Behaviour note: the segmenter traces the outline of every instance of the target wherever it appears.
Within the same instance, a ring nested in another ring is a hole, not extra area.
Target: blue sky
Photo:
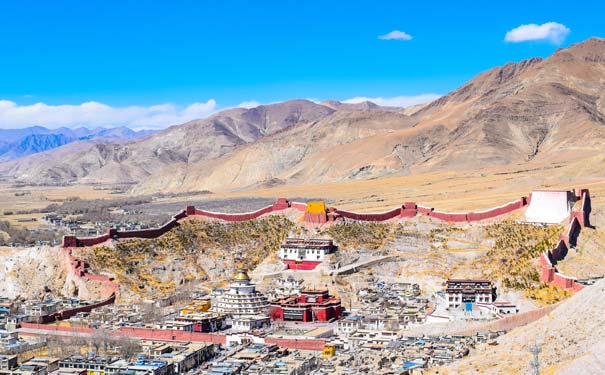
[[[149,120],[150,126],[159,127],[245,102],[267,103],[295,98],[347,100],[355,97],[384,98],[448,93],[485,69],[535,56],[547,56],[558,48],[595,36],[605,36],[605,2],[509,1],[500,3],[478,2],[331,1],[283,1],[98,1],[4,1],[0,3],[0,32],[2,36],[0,69],[0,127],[23,127],[28,121],[45,122],[57,127],[64,112],[66,125],[105,124],[94,116],[108,113],[106,123],[145,127],[145,116],[159,115]],[[526,24],[542,25],[551,22],[559,24],[559,37],[522,34],[520,40],[504,41],[507,32]],[[21,112],[53,113],[49,117],[18,117],[14,112],[21,108]],[[410,37],[396,39],[378,38],[394,31]],[[119,113],[106,112],[110,109],[130,109]],[[79,106],[92,101],[85,112]]]

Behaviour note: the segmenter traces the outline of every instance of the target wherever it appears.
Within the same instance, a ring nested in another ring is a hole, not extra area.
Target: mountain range
[[[331,182],[443,171],[461,171],[513,165],[529,168],[533,166],[585,160],[591,163],[602,153],[605,135],[605,39],[593,38],[556,52],[546,59],[535,58],[490,69],[448,94],[428,104],[409,108],[382,107],[370,102],[351,104],[329,101],[319,103],[303,100],[294,100],[247,109],[240,108],[227,110],[206,118],[171,127],[149,136],[125,142],[92,144],[84,147],[71,144],[0,164],[0,174],[14,180],[38,183],[75,182],[88,183],[133,183],[135,192],[224,190],[236,190],[283,184],[301,184]]]
[[[64,127],[54,129],[50,129],[40,126],[34,126],[30,127],[17,129],[0,129],[0,161],[11,160],[57,148],[73,142],[82,141],[91,141],[95,143],[107,143],[118,142],[136,139],[154,133],[154,131],[145,130],[139,131],[132,130],[126,127],[106,128],[97,128],[91,129],[83,127],[73,129]]]

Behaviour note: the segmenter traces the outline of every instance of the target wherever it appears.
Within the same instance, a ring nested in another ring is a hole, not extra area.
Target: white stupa
[[[246,270],[240,269],[235,276],[230,286],[229,290],[225,292],[217,298],[217,306],[216,311],[230,315],[235,318],[242,316],[255,315],[262,315],[268,313],[269,304],[267,298],[260,292],[256,290],[256,285],[251,282]]]

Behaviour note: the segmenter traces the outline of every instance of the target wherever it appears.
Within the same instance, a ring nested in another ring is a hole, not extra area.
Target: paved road
[[[278,277],[286,277],[290,275],[313,275],[320,276],[323,270],[328,276],[334,276],[340,274],[352,272],[357,272],[358,269],[367,267],[386,261],[390,261],[404,256],[404,254],[389,254],[391,255],[378,256],[367,258],[348,265],[346,265],[336,269],[326,271],[321,265],[313,270],[296,270],[290,269],[279,271],[263,273],[257,275],[260,279]]]
[[[367,267],[384,262],[385,261],[389,261],[397,259],[402,257],[402,254],[393,254],[389,255],[374,257],[356,262],[352,264],[346,265],[334,270],[330,270],[328,274],[331,275],[345,274],[351,272],[357,272],[358,269]]]

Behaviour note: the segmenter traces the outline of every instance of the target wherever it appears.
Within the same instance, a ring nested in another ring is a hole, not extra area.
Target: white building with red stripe
[[[282,244],[278,253],[279,258],[287,265],[289,269],[298,270],[311,270],[313,269],[323,262],[326,256],[334,252],[334,248],[333,241],[329,239],[305,239],[287,238]]]

